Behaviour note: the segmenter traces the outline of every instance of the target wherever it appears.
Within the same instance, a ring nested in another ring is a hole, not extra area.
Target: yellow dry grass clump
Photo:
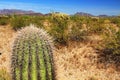
[[[55,51],[54,56],[56,71],[56,76],[57,80],[120,80],[120,72],[116,71],[114,65],[111,65],[111,67],[105,68],[104,69],[104,64],[100,63],[99,65],[97,62],[98,54],[96,52],[93,47],[94,45],[92,44],[97,44],[93,42],[95,41],[91,39],[92,41],[92,43],[80,43],[76,42],[69,43],[72,45],[61,47],[59,48]],[[13,35],[15,35],[15,31],[10,28],[10,26],[0,26],[0,53],[3,53],[0,56],[0,71],[2,71],[4,67],[9,74],[10,68],[10,55],[11,51],[10,50],[11,46],[10,42],[11,43]],[[4,75],[2,74],[0,74],[0,75]],[[97,40],[98,36],[96,39]],[[7,74],[6,71],[5,73]],[[92,38],[94,38],[95,36]]]
[[[7,26],[0,26],[0,54],[1,52],[0,59],[0,69],[4,67],[6,68],[9,73],[9,71],[10,65],[9,67],[10,63],[10,51],[11,53],[10,49],[11,45],[10,47],[10,43],[15,31],[10,28],[9,25]]]
[[[72,43],[70,47],[64,47],[60,49],[54,54],[55,58],[56,67],[57,79],[58,80],[119,80],[120,78],[120,73],[116,71],[115,72],[114,65],[110,67],[106,68],[104,68],[104,64],[100,63],[102,64],[97,64],[97,60],[98,54],[96,54],[96,52],[91,46],[91,44],[87,44],[79,43],[81,44],[76,43]]]

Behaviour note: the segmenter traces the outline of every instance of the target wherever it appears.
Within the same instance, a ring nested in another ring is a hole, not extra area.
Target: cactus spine
[[[53,47],[52,42],[52,38],[50,37],[49,36],[44,30],[36,28],[36,27],[33,26],[35,25],[31,25],[28,27],[26,27],[22,29],[19,31],[18,32],[16,37],[13,43],[12,53],[11,60],[11,65],[12,79],[15,80],[54,80],[54,76],[53,63],[53,58],[52,51]]]

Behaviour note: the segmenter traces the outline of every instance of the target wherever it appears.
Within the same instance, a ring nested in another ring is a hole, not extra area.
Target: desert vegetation
[[[9,76],[11,76],[10,73],[9,59],[12,52],[11,51],[11,43],[13,40],[13,36],[21,29],[32,24],[33,24],[39,28],[46,30],[46,31],[49,35],[53,37],[54,41],[55,48],[56,48],[53,54],[53,57],[55,61],[55,66],[56,80],[119,80],[120,78],[120,26],[120,16],[99,17],[84,16],[76,15],[69,15],[61,13],[52,13],[48,15],[37,16],[39,15],[13,15],[1,16],[0,19],[0,71],[0,76],[2,76],[2,78],[0,78],[0,80],[10,80]],[[31,44],[34,46],[37,44]],[[36,36],[32,37],[31,38],[31,39],[35,37]],[[20,46],[25,47],[21,45],[20,43]],[[28,45],[29,44],[25,44],[23,45]],[[36,42],[39,43],[41,42]]]

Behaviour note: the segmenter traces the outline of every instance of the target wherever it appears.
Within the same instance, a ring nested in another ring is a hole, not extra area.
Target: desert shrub
[[[7,25],[9,22],[9,17],[5,16],[7,17],[0,17],[0,25]]]
[[[68,29],[69,17],[65,15],[66,16],[62,15],[58,15],[54,14],[51,16],[51,21],[52,25],[51,26],[51,30],[49,32],[55,39],[56,42],[63,44],[67,44],[68,40]]]
[[[88,34],[87,34],[87,27],[85,26],[83,26],[87,24],[87,22],[89,21],[89,17],[85,17],[85,16],[74,15],[70,17],[70,19],[72,23],[71,24],[70,26],[71,26],[71,28],[69,33],[69,39],[73,41],[82,41],[86,39],[86,37]],[[83,25],[83,24],[85,24]]]
[[[111,54],[120,55],[120,29],[117,33],[112,27],[111,30],[110,28],[106,34],[106,36],[104,40],[104,53]]]
[[[11,80],[11,76],[10,75],[6,70],[7,69],[4,68],[0,69],[0,80]]]
[[[25,15],[21,16],[13,15],[11,19],[11,26],[14,27],[12,28],[16,30],[29,25],[32,24],[34,24],[38,27],[42,27],[43,26],[44,18],[45,20],[44,16],[27,16]]]
[[[113,23],[117,25],[119,28],[120,26],[120,17],[115,17],[111,18],[111,23]]]
[[[102,22],[102,21],[98,19],[99,20],[93,21],[94,20],[89,20],[89,23],[87,24],[89,35],[90,33],[93,34],[99,34],[103,33],[106,28],[104,24],[104,22]]]
[[[77,23],[78,24],[86,24],[90,21],[90,17],[84,16],[74,15],[69,18],[72,20],[72,21]]]
[[[70,34],[69,33],[70,40],[77,41],[82,41],[86,39],[87,37],[86,36],[88,35],[87,31],[83,29],[79,26],[77,27],[72,27]]]
[[[98,51],[99,55],[98,53],[99,58],[98,59],[98,63],[104,63],[106,67],[110,67],[108,65],[112,63],[113,64],[114,64],[116,68],[114,69],[118,70],[120,65],[120,30],[118,31],[116,31],[113,27],[109,27],[106,31],[105,35],[103,37],[103,41],[98,47],[97,45],[98,48],[96,49],[100,51]]]
[[[24,16],[16,16],[14,15],[11,19],[11,26],[14,27],[12,28],[16,30],[21,28],[22,27],[29,25],[28,20],[28,18]]]
[[[98,34],[103,33],[103,32],[105,28],[106,27],[99,25],[101,24],[94,24],[90,26],[89,31],[90,33],[94,33]]]
[[[46,18],[47,17],[41,16],[31,16],[29,20],[29,23],[35,24],[37,27],[41,27],[44,28],[44,25],[43,25]]]
[[[90,35],[91,34],[95,34],[93,33],[98,34],[99,34],[103,32],[105,28],[104,25],[104,18],[100,18],[96,17],[95,18],[93,17],[83,16],[73,15],[75,16],[71,16],[71,20],[76,24],[76,27],[82,26],[84,23],[86,26],[86,28],[89,34]]]

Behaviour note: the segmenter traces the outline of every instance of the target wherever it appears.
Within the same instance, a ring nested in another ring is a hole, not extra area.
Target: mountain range
[[[40,13],[36,12],[35,12],[31,10],[28,11],[16,9],[3,9],[1,10],[0,11],[0,15],[10,15],[14,14],[19,15],[25,15],[23,14],[28,15],[47,15],[51,13],[46,14],[43,14],[39,12]],[[81,12],[77,12],[73,15],[87,16],[93,16],[91,17],[95,16],[89,13]],[[104,14],[103,15],[99,15],[96,17],[107,17],[109,16]]]
[[[75,14],[75,15],[86,16],[95,16],[89,13],[82,12],[78,12],[76,13]]]
[[[26,14],[27,15],[44,15],[41,13],[37,13],[31,10],[29,11],[22,10],[16,9],[3,9],[1,10],[0,11],[0,15],[10,15],[15,14],[22,15]]]

